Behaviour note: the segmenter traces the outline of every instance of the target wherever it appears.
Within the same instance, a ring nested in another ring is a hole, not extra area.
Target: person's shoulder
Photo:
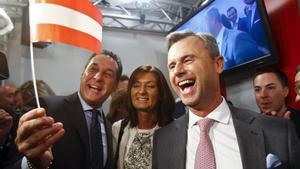
[[[181,129],[182,129],[186,128],[188,124],[187,125],[188,121],[188,114],[186,114],[182,116],[177,119],[174,120],[167,125],[162,127],[157,130],[156,131],[156,135],[167,135],[180,128]]]
[[[283,118],[281,118],[270,116],[263,115],[259,113],[246,109],[239,108],[231,106],[230,105],[230,109],[231,111],[233,116],[239,119],[246,120],[250,123],[253,124],[261,126],[263,128],[271,128],[285,126],[289,121]]]
[[[50,106],[54,106],[56,107],[61,105],[67,102],[67,103],[72,104],[76,103],[76,104],[80,103],[80,101],[77,93],[77,92],[70,95],[67,95],[63,96],[65,95],[48,96],[43,96],[39,98],[41,103],[41,105]]]
[[[115,128],[119,128],[120,127],[123,120],[124,119],[121,119],[117,121],[112,124],[112,127]]]

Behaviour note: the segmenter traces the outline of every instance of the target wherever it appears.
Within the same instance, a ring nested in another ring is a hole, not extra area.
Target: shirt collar
[[[93,109],[94,109],[94,108],[87,104],[83,98],[81,96],[79,90],[78,93],[79,99],[83,109],[83,111],[87,111]],[[96,108],[98,111],[102,112],[102,108],[100,107]]]
[[[208,114],[205,118],[213,119],[219,123],[228,124],[231,117],[231,115],[229,107],[224,97],[222,97],[222,101],[221,104],[216,107],[213,111]],[[203,119],[203,117],[198,116],[193,113],[189,110],[189,126],[187,127],[191,128],[194,124],[196,124],[198,120]]]
[[[250,4],[250,8],[252,11],[255,10],[257,5],[256,6],[256,2],[254,2],[251,6]]]

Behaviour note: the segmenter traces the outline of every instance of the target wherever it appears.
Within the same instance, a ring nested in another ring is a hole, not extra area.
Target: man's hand
[[[16,137],[15,141],[19,151],[25,155],[35,167],[40,168],[47,168],[50,164],[53,159],[51,150],[51,146],[64,135],[63,123],[57,122],[55,123],[53,118],[46,115],[45,109],[41,108],[37,108],[30,111],[23,115],[20,119]]]
[[[2,144],[5,140],[6,137],[10,130],[12,126],[13,120],[12,116],[8,115],[10,114],[5,111],[6,110],[0,109],[0,144]]]
[[[287,111],[284,115],[283,117],[286,119],[290,120],[291,118],[291,111]]]
[[[267,113],[262,113],[265,115],[274,116],[278,116],[279,118],[280,114],[279,113],[275,111],[272,111]],[[290,120],[291,116],[291,112],[289,111],[285,112],[282,116],[284,118]]]

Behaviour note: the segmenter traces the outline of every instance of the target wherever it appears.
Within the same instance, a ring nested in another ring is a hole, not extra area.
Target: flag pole
[[[32,76],[32,80],[34,88],[35,97],[37,106],[37,108],[40,108],[39,96],[37,90],[36,76],[35,71],[34,61],[33,52],[33,45],[31,33],[32,33],[32,28],[31,19],[30,15],[31,17],[31,13],[30,4],[29,7],[29,27],[30,27],[29,31],[30,37],[29,36],[30,40],[30,56],[31,64]]]

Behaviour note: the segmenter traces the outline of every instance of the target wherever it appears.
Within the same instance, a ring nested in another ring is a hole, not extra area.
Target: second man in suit
[[[166,126],[158,130],[154,135],[153,156],[153,169],[199,169],[203,165],[207,169],[239,169],[243,168],[252,169],[264,169],[270,166],[274,165],[273,160],[278,161],[281,166],[288,168],[295,169],[300,167],[298,151],[299,151],[299,142],[292,124],[288,121],[284,119],[263,116],[248,110],[240,109],[228,105],[224,97],[221,96],[220,83],[220,76],[223,71],[224,57],[220,56],[216,40],[212,36],[205,34],[195,34],[191,32],[176,32],[168,35],[168,64],[169,76],[172,87],[179,96],[184,104],[188,107],[188,113]]]
[[[16,142],[19,151],[26,156],[17,163],[16,162],[14,168],[37,168],[42,169],[47,167],[60,169],[64,168],[69,169],[110,169],[112,166],[112,148],[111,125],[105,118],[101,108],[102,104],[110,94],[116,87],[122,71],[122,66],[119,57],[110,51],[105,51],[100,54],[96,54],[92,55],[83,72],[80,79],[80,91],[68,96],[41,98],[41,105],[46,109],[33,109],[21,117],[17,133]]]

